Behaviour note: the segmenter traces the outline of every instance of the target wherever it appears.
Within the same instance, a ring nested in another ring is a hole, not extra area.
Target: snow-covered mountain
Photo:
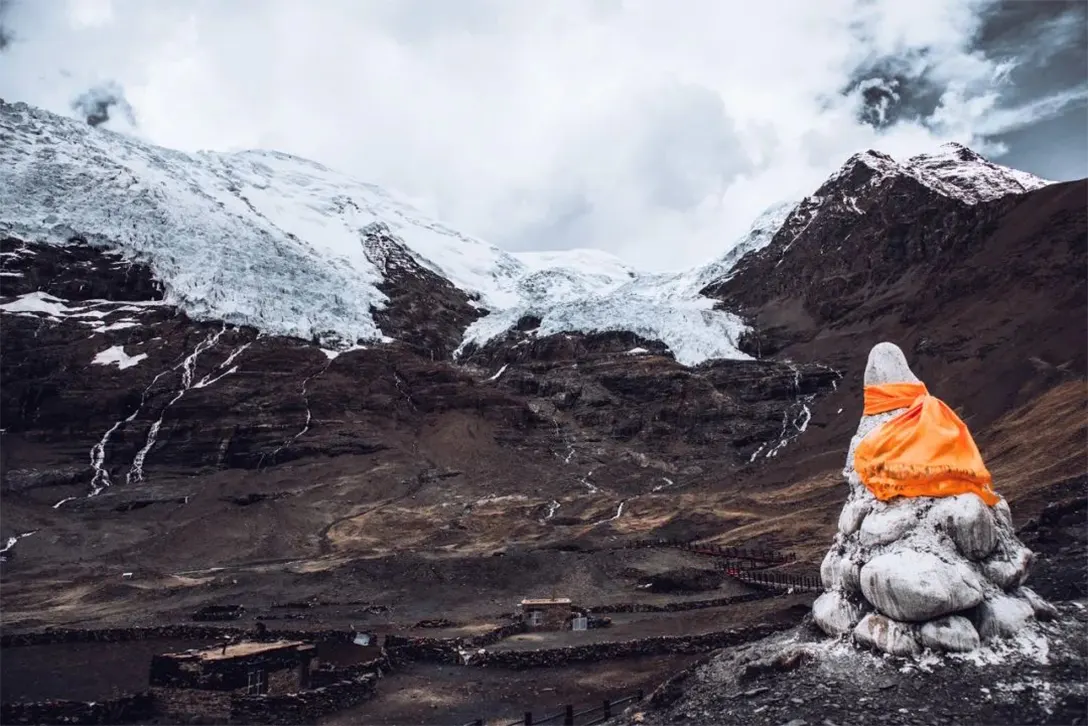
[[[707,285],[728,275],[741,257],[766,247],[780,234],[799,235],[837,189],[857,189],[841,182],[863,170],[870,186],[902,173],[967,204],[1043,186],[1046,181],[990,163],[964,147],[953,146],[899,163],[877,151],[856,155],[812,197],[771,207],[715,261],[682,273],[656,274],[636,271],[609,254],[594,250],[511,254],[426,217],[399,196],[311,161],[272,151],[180,153],[21,104],[0,103],[0,232],[23,239],[63,244],[74,238],[119,250],[125,257],[146,262],[165,286],[167,303],[178,305],[193,317],[255,327],[266,333],[318,339],[333,348],[389,339],[373,317],[389,300],[380,288],[385,278],[361,243],[373,223],[384,223],[420,265],[445,278],[489,312],[465,330],[462,346],[487,344],[529,315],[541,320],[536,334],[627,330],[667,344],[679,362],[690,366],[711,358],[746,358],[735,342],[746,326],[737,316],[714,308],[715,301],[699,294]],[[839,200],[857,209],[856,196]]]
[[[1023,193],[1054,183],[1025,172],[994,164],[963,145],[955,143],[941,145],[937,153],[917,155],[901,163],[884,153],[871,150],[853,155],[837,173],[831,176],[821,189],[844,184],[848,178],[865,175],[867,187],[878,187],[898,176],[907,176],[942,195],[970,204],[993,200],[1006,195]]]

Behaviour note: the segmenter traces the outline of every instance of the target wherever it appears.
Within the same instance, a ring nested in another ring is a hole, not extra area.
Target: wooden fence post
[[[564,721],[564,726],[574,726],[574,706],[569,704],[565,706]]]
[[[610,701],[606,699],[603,703],[603,717],[607,719],[611,717],[612,713],[611,712],[611,705]]]
[[[524,717],[524,722],[525,726],[532,726],[533,722],[532,713],[530,712],[525,712]]]

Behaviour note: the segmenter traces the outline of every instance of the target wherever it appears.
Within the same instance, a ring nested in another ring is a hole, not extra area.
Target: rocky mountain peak
[[[875,150],[869,150],[852,155],[816,192],[816,196],[827,197],[839,196],[855,199],[898,182],[909,180],[943,196],[968,204],[973,204],[1040,188],[1051,182],[1027,173],[993,163],[971,149],[959,143],[945,143],[936,152],[917,155],[900,162],[889,155]]]
[[[938,152],[913,156],[905,164],[925,178],[936,179],[952,188],[962,201],[972,204],[996,199],[1013,194],[1019,194],[1046,186],[1052,182],[1022,171],[995,164],[962,144],[950,143],[941,146]]]

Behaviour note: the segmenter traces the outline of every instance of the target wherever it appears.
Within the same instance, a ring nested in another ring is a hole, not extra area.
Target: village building
[[[519,607],[523,621],[530,630],[549,630],[584,629],[584,616],[576,612],[569,598],[549,598],[547,599],[524,599],[520,602]]]
[[[198,718],[223,723],[229,717],[232,697],[241,695],[278,694],[294,693],[309,688],[311,671],[314,665],[315,646],[301,641],[280,640],[269,642],[250,641],[152,656],[149,683],[160,712],[167,717]]]

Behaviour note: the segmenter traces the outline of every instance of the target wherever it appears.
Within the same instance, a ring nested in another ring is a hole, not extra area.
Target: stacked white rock
[[[904,408],[876,415],[863,415],[849,449],[843,473],[850,490],[840,516],[837,535],[820,568],[824,592],[813,604],[814,621],[829,636],[851,635],[857,642],[893,655],[917,655],[925,649],[946,652],[972,651],[988,640],[1014,636],[1031,627],[1034,619],[1045,620],[1057,614],[1053,607],[1023,585],[1034,555],[1016,537],[1008,504],[1003,498],[991,508],[975,493],[947,497],[898,497],[882,503],[866,488],[853,466],[856,446],[879,426],[903,412]],[[865,385],[920,381],[909,368],[902,351],[892,343],[880,343],[871,350],[864,378]]]

